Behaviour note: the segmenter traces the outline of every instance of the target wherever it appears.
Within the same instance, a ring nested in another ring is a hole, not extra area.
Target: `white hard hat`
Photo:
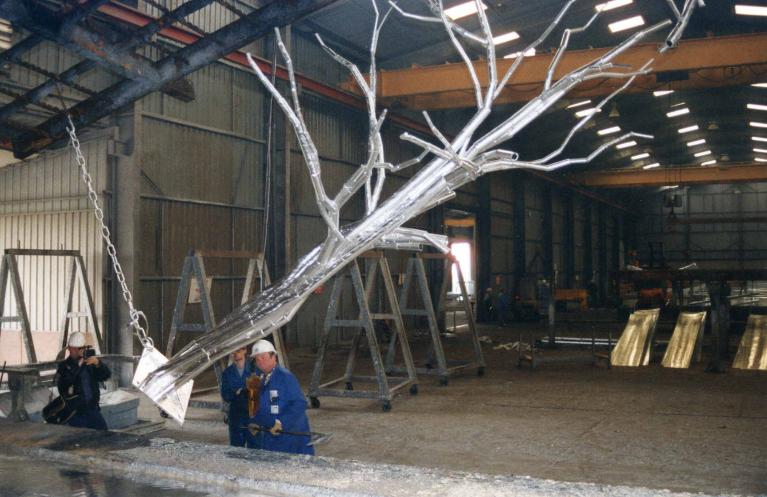
[[[258,354],[270,352],[276,352],[274,345],[270,342],[266,340],[260,340],[253,345],[252,356],[256,356]]]
[[[86,338],[84,333],[80,332],[74,332],[69,336],[68,341],[68,346],[71,347],[77,347],[77,348],[86,346]]]

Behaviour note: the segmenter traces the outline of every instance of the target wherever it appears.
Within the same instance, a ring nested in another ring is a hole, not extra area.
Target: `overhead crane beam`
[[[719,184],[745,182],[758,182],[767,181],[767,164],[751,164],[723,167],[704,167],[698,166],[660,169],[592,172],[569,175],[574,183],[590,187],[621,188],[651,186],[707,184]]]
[[[306,15],[334,2],[336,0],[295,0],[290,2],[273,2],[230,24],[188,46],[182,48],[153,65],[154,70],[158,77],[151,79],[128,79],[111,86],[94,97],[72,107],[69,112],[76,126],[93,122],[110,114],[144,96],[160,89],[167,83],[187,75],[223,57],[233,51],[265,35],[275,27],[291,24]],[[19,158],[24,158],[64,137],[68,123],[66,115],[57,115],[37,127],[35,133],[27,133],[14,140],[14,154]]]
[[[14,114],[18,112],[28,104],[34,104],[44,99],[57,89],[57,81],[68,85],[76,82],[77,78],[96,67],[97,63],[92,60],[84,60],[72,66],[58,76],[58,80],[54,79],[50,79],[26,93],[20,98],[0,108],[0,121],[4,121]],[[127,52],[136,48],[147,41],[164,27],[208,5],[213,0],[192,0],[183,4],[163,17],[156,19],[141,27],[132,37],[121,44],[120,50]],[[35,43],[39,38],[33,35],[18,43],[9,52],[19,46]],[[86,9],[82,8],[75,12],[81,15]],[[93,5],[91,10],[99,7],[101,5]],[[8,53],[0,54],[0,60]]]
[[[657,57],[657,43],[641,44],[626,50],[615,62],[637,68],[652,58],[656,59],[649,75],[637,78],[625,92],[640,92],[660,87],[680,90],[745,84],[756,82],[767,67],[767,34],[761,33],[683,40],[677,48]],[[395,101],[412,108],[452,108],[471,107],[475,105],[472,83],[463,62],[439,65],[378,72],[378,94],[384,103]],[[521,64],[497,102],[508,103],[527,101],[541,92],[553,54],[543,54],[530,57]],[[605,54],[610,48],[566,51],[554,76],[561,76]],[[569,94],[573,97],[607,96],[625,81],[605,79],[585,82]],[[487,85],[486,62],[481,60],[474,63],[481,85]],[[514,61],[502,58],[498,63],[498,73],[503,74]],[[348,82],[343,85],[349,90],[356,91],[354,83]]]

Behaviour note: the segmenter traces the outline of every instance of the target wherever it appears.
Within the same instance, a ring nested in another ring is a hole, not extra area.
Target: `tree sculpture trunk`
[[[402,11],[394,2],[381,22],[374,0],[372,4],[376,14],[371,46],[371,65],[369,79],[365,79],[358,68],[318,40],[330,56],[348,68],[366,98],[370,130],[367,161],[346,183],[333,200],[324,191],[318,154],[302,116],[290,58],[276,31],[279,46],[289,72],[291,103],[281,95],[255,64],[250,61],[256,75],[276,100],[293,126],[309,170],[320,213],[328,226],[328,235],[324,242],[302,258],[290,274],[230,314],[211,332],[198,338],[141,381],[134,380],[153,401],[162,404],[174,390],[186,384],[216,361],[245,344],[267,336],[290,321],[312,291],[329,279],[363,252],[375,247],[412,248],[430,244],[446,252],[447,246],[444,236],[402,227],[408,220],[453,197],[457,188],[489,172],[518,168],[529,168],[550,171],[572,164],[588,162],[606,149],[629,137],[652,139],[649,135],[630,132],[601,144],[587,157],[556,160],[574,135],[611,99],[639,74],[647,74],[652,60],[636,71],[618,71],[614,61],[621,53],[647,36],[671,25],[671,21],[662,22],[634,34],[603,56],[555,81],[553,75],[572,34],[586,30],[601,13],[596,12],[585,26],[564,29],[559,49],[549,68],[543,91],[502,123],[476,140],[474,135],[490,114],[493,103],[525,57],[524,52],[540,44],[560,23],[576,0],[569,0],[540,38],[527,47],[501,79],[497,73],[492,33],[479,0],[476,7],[483,33],[478,35],[465,30],[445,16],[441,0],[429,0],[433,17],[412,15]],[[380,130],[386,114],[376,115],[375,49],[381,27],[393,9],[406,17],[426,22],[442,23],[454,46],[464,60],[473,82],[477,111],[455,138],[448,140],[424,112],[424,118],[438,141],[437,145],[406,133],[400,138],[423,147],[424,152],[419,158],[396,166],[385,161]],[[564,139],[560,147],[540,159],[522,160],[517,153],[499,148],[584,80],[624,77],[627,84],[600,102],[592,113],[582,118]],[[379,205],[379,199],[387,171],[397,171],[415,164],[427,154],[433,158],[400,189]],[[339,226],[339,209],[364,185],[367,213],[359,222],[343,227]],[[661,51],[676,44],[696,5],[702,5],[702,0],[687,0],[681,13],[672,0],[668,0],[677,21]],[[486,52],[488,85],[483,89],[461,41],[480,44]],[[184,400],[174,418],[183,421],[186,406]]]

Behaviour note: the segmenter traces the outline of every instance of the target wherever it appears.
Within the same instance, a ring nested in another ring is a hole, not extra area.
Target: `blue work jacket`
[[[282,424],[282,428],[285,432],[304,433],[309,433],[310,429],[306,411],[306,401],[303,393],[296,378],[290,371],[278,365],[267,378],[261,388],[259,409],[251,422],[267,429],[273,427],[278,418]],[[310,435],[292,435],[285,433],[274,435],[265,431],[263,435],[262,449],[289,453],[314,455],[314,447],[306,445],[310,442]]]
[[[245,360],[243,372],[241,377],[234,363],[228,366],[222,373],[220,390],[222,399],[229,404],[228,417],[229,426],[235,429],[246,427],[248,420],[247,393],[246,386],[246,381],[250,374],[254,372],[254,368],[250,360]],[[237,390],[241,391],[237,394]]]

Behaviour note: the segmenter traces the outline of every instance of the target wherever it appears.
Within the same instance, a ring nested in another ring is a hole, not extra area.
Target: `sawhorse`
[[[451,375],[463,369],[477,367],[477,375],[483,376],[486,365],[475,325],[474,314],[466,287],[464,278],[458,261],[450,254],[417,253],[408,259],[404,280],[399,299],[401,316],[426,317],[431,341],[428,354],[426,367],[417,369],[418,374],[437,375],[442,386],[447,385]],[[466,361],[447,361],[438,326],[437,317],[430,292],[424,264],[424,260],[444,260],[443,278],[436,312],[448,312],[452,310],[459,310],[465,313],[474,351],[474,360]],[[447,296],[450,280],[450,270],[455,266],[461,294],[461,301],[453,307],[447,307]],[[394,365],[397,336],[392,334],[389,346],[386,363],[388,372],[398,372],[402,368]],[[409,293],[414,280],[422,303],[421,309],[408,307]]]
[[[18,257],[72,257],[66,291],[67,301],[62,322],[63,334],[61,344],[62,351],[66,346],[71,327],[69,322],[73,319],[87,318],[96,338],[96,347],[99,354],[104,353],[104,342],[96,316],[93,296],[88,281],[86,267],[82,256],[78,250],[9,249],[5,249],[0,266],[0,326],[4,323],[19,323],[26,354],[29,363],[38,363],[32,336],[31,326],[18,265]],[[3,315],[7,295],[8,279],[15,297],[16,316],[7,316]],[[86,307],[85,311],[73,311],[76,279],[79,283],[81,299],[85,302]]]
[[[271,284],[263,253],[244,251],[203,250],[193,250],[185,259],[183,267],[166,350],[166,357],[172,357],[178,332],[208,333],[216,326],[216,322],[209,288],[206,282],[207,277],[204,262],[204,258],[231,259],[242,259],[249,260],[240,304],[244,304],[255,292],[255,281],[260,280],[259,291]],[[185,312],[189,302],[189,296],[192,280],[194,280],[199,290],[202,322],[196,323],[185,323],[184,318]],[[280,364],[285,368],[289,368],[288,358],[285,349],[280,329],[273,333],[275,347]],[[220,386],[222,370],[222,364],[217,360],[214,365],[217,382]]]
[[[396,391],[409,386],[411,395],[417,394],[418,388],[416,373],[394,288],[388,262],[381,251],[373,251],[361,255],[367,262],[366,278],[364,285],[357,260],[353,261],[345,271],[336,277],[332,291],[308,394],[313,408],[320,408],[319,396],[377,399],[381,401],[383,411],[390,411],[392,397]],[[333,329],[342,327],[356,328],[358,331],[354,336],[343,376],[322,384],[320,382],[325,363],[330,333]],[[406,377],[387,377],[374,327],[373,320],[387,320],[393,323],[392,335],[400,337],[401,350],[404,358]],[[337,315],[340,298],[346,273],[350,276],[355,297],[359,310],[358,320],[339,319]],[[375,375],[371,376],[358,376],[353,374],[359,347],[363,334],[367,339]],[[369,303],[374,292],[376,276],[380,269],[384,286],[384,291],[390,312],[371,312]],[[379,391],[354,390],[354,381],[361,382],[375,382]],[[346,389],[332,388],[339,384],[344,384]],[[390,385],[391,380],[400,381],[394,385]]]

